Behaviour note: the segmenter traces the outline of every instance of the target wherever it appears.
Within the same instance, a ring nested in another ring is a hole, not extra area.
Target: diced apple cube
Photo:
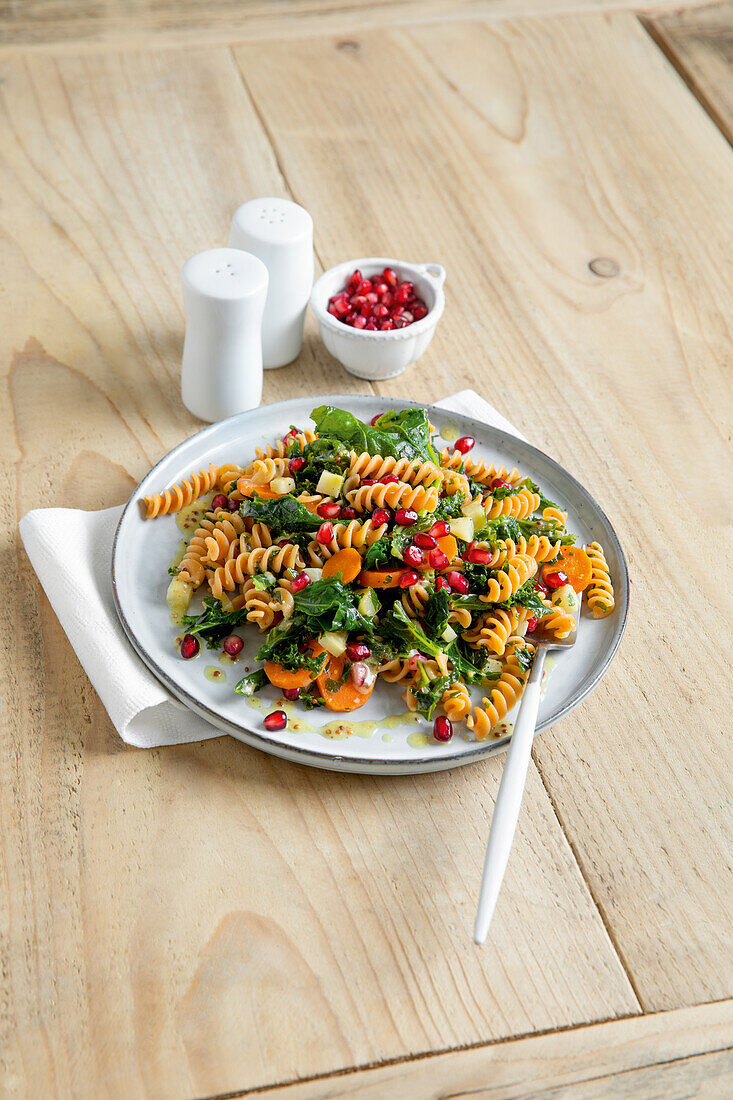
[[[321,475],[317,484],[316,491],[321,494],[333,498],[337,498],[340,494],[344,479],[341,475],[330,471],[324,470]]]
[[[294,491],[297,485],[292,477],[279,477],[272,480],[269,487],[279,496],[283,496]]]
[[[474,530],[477,531],[486,525],[486,513],[481,500],[473,500],[464,505],[461,510],[463,515],[471,519],[474,525]]]
[[[329,631],[321,635],[318,640],[321,646],[334,657],[338,657],[342,656],[346,649],[348,634],[345,632],[335,632]]]
[[[450,520],[450,532],[454,537],[467,543],[471,542],[474,536],[474,521],[469,517],[466,516]]]

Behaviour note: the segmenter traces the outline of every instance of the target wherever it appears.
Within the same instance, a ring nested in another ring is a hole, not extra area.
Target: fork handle
[[[478,945],[485,942],[501,888],[512,845],[522,801],[540,701],[540,691],[547,648],[542,644],[537,650],[530,675],[522,697],[521,707],[513,731],[500,784],[491,824],[485,859],[474,930],[474,940]]]

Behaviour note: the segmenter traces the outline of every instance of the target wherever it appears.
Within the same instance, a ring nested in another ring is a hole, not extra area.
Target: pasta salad
[[[200,501],[200,516],[172,573],[167,596],[173,622],[186,630],[179,642],[182,659],[196,657],[202,643],[237,657],[244,645],[237,629],[250,624],[264,635],[256,657],[261,666],[242,678],[234,690],[249,696],[270,682],[289,700],[346,714],[367,702],[378,678],[402,684],[406,707],[434,720],[433,735],[439,741],[451,740],[454,723],[464,721],[478,741],[491,736],[520,696],[533,659],[535,632],[561,639],[573,632],[582,590],[593,617],[604,617],[615,609],[614,592],[603,548],[595,542],[581,548],[566,527],[567,515],[527,476],[472,456],[475,439],[463,436],[450,448],[436,449],[435,432],[423,407],[385,412],[366,424],[347,411],[323,404],[311,412],[314,429],[294,427],[280,440],[256,452],[249,464],[227,463],[193,473],[179,485],[144,498],[146,518],[169,514]],[[288,716],[278,709],[263,720],[269,730],[284,729]],[[203,611],[188,614],[195,592],[203,592]],[[481,704],[472,702],[470,684],[483,688]]]

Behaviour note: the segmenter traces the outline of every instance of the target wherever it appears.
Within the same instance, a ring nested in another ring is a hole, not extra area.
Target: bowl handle
[[[429,262],[417,265],[422,274],[430,278],[437,288],[441,288],[446,279],[446,270],[442,265],[433,262]]]

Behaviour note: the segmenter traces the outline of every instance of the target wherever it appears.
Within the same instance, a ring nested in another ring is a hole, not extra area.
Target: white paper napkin
[[[111,555],[113,539],[123,506],[94,512],[71,509],[38,509],[27,513],[18,526],[29,559],[70,642],[123,741],[137,747],[147,748],[192,742],[219,736],[223,733],[199,717],[172,696],[143,664],[128,642],[114,608],[111,580]],[[436,403],[438,407],[466,415],[515,435],[520,435],[504,417],[472,390],[465,390]]]

